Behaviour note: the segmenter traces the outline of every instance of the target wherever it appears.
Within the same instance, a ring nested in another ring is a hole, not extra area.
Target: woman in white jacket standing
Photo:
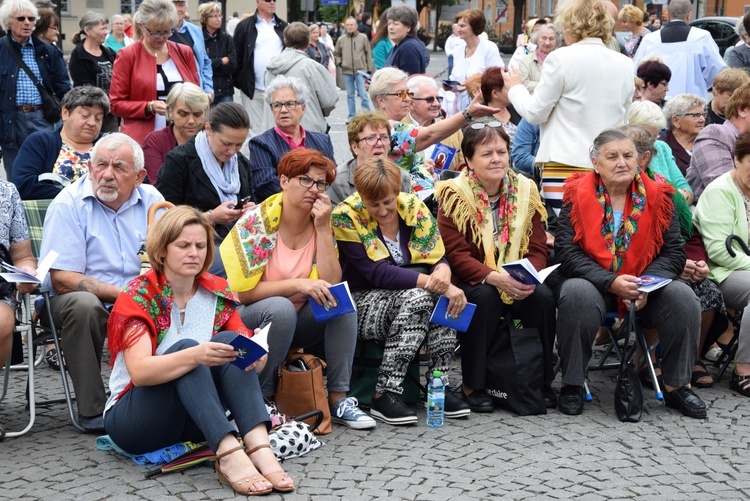
[[[505,84],[509,91],[509,99],[520,115],[533,125],[540,125],[540,146],[535,160],[542,170],[542,195],[558,215],[562,202],[564,180],[576,172],[590,170],[589,148],[595,138],[602,130],[626,124],[634,90],[633,63],[629,58],[606,48],[604,43],[611,38],[613,20],[604,4],[598,0],[567,0],[558,7],[555,18],[557,24],[562,30],[567,45],[550,53],[543,66],[540,80],[532,96],[522,84],[522,80],[518,72],[512,70],[505,75]]]
[[[335,82],[325,66],[310,58],[306,51],[309,44],[310,36],[309,28],[303,23],[295,22],[286,27],[283,34],[285,49],[282,53],[272,58],[266,69],[265,82],[267,88],[273,79],[280,75],[288,77],[297,77],[306,85],[310,92],[306,110],[301,122],[305,130],[322,133],[326,133],[328,128],[326,118],[335,107],[338,100],[338,94]],[[272,110],[266,106],[263,113],[262,122],[264,131],[275,126]]]

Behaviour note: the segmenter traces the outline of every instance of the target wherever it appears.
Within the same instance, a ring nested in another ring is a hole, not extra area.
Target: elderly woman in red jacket
[[[166,127],[166,98],[172,86],[179,82],[188,82],[200,84],[194,55],[190,48],[167,40],[178,18],[174,5],[168,0],[144,0],[139,7],[136,22],[143,36],[142,40],[120,50],[114,64],[110,89],[110,99],[113,114],[122,118],[121,131],[142,144],[149,133]]]

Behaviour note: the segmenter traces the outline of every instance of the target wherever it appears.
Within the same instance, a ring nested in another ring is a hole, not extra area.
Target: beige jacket
[[[374,73],[374,65],[371,50],[370,43],[366,35],[357,32],[352,36],[347,33],[339,37],[335,45],[334,54],[336,66],[341,68],[343,74],[354,75],[359,71],[364,71],[370,74]]]

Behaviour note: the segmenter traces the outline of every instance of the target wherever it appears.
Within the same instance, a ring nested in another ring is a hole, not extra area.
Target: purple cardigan
[[[177,141],[174,135],[172,124],[162,129],[149,133],[144,141],[143,146],[145,165],[148,175],[148,182],[154,186],[157,182],[159,170],[162,168],[167,154],[177,146]]]
[[[383,260],[373,261],[367,254],[365,248],[361,243],[353,242],[338,241],[339,257],[342,268],[343,280],[348,281],[349,288],[353,291],[376,288],[394,290],[416,288],[419,273],[415,270],[398,267],[391,256]],[[406,260],[410,261],[410,255],[407,245],[411,235],[411,230],[402,219],[399,219],[399,241],[402,253]],[[430,268],[430,272],[439,264],[443,263],[448,264],[444,256],[434,265]],[[383,240],[382,233],[378,227],[378,237]]]
[[[726,172],[734,170],[734,148],[736,140],[740,132],[731,120],[726,120],[722,125],[713,124],[706,127],[699,133],[694,143],[693,153],[686,177],[693,190],[696,201],[705,189],[708,184]]]

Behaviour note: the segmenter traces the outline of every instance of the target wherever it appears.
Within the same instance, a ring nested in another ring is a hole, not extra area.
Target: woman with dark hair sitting
[[[339,247],[343,278],[348,282],[357,306],[358,318],[358,337],[362,340],[377,339],[386,343],[372,402],[371,414],[379,420],[395,425],[417,423],[417,415],[401,400],[402,384],[409,364],[424,341],[429,360],[429,374],[439,369],[446,379],[456,342],[456,330],[430,322],[430,317],[441,294],[449,300],[448,312],[457,319],[466,305],[466,298],[463,291],[451,283],[451,271],[445,256],[445,249],[436,222],[425,204],[415,195],[400,192],[402,170],[387,159],[373,158],[358,166],[354,173],[355,193],[338,205],[333,214],[332,223]],[[470,414],[469,406],[446,390],[445,397],[445,417],[461,417]]]
[[[230,343],[237,335],[252,337],[253,333],[242,323],[225,280],[207,273],[214,252],[212,227],[198,209],[184,206],[169,210],[159,218],[149,232],[146,245],[152,269],[129,283],[118,296],[108,322],[108,345],[111,355],[110,397],[106,405],[104,421],[106,432],[120,448],[131,454],[142,454],[183,441],[205,441],[217,455],[215,466],[220,482],[231,486],[235,492],[245,495],[267,494],[273,489],[284,492],[294,491],[294,483],[284,472],[270,448],[267,429],[270,419],[263,402],[257,374],[265,366],[266,355],[243,370],[232,364],[238,354]],[[234,424],[227,419],[227,411],[231,412]]]

